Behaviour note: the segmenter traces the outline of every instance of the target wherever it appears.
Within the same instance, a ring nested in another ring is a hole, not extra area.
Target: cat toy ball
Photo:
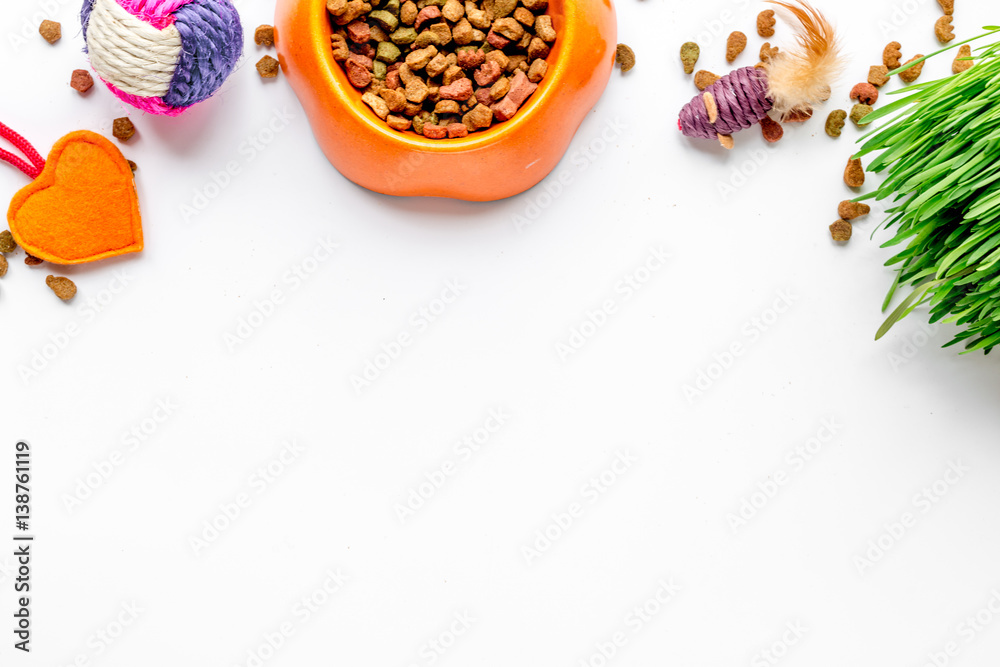
[[[801,25],[797,35],[798,48],[790,51],[781,51],[759,67],[746,67],[733,71],[708,87],[680,111],[679,128],[685,136],[717,140],[726,148],[733,148],[732,135],[759,122],[773,110],[782,120],[793,114],[811,114],[814,106],[828,99],[830,95],[830,85],[842,67],[837,39],[833,28],[823,15],[805,2],[798,6],[776,0],[771,3],[787,9]]]
[[[232,71],[242,53],[243,37],[239,14],[229,0],[85,0],[81,13],[83,31],[92,67],[117,97],[140,110],[159,115],[175,116],[216,93]]]

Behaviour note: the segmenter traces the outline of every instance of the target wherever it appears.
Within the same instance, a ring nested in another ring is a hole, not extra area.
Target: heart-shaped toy
[[[53,147],[43,169],[34,181],[15,195],[8,211],[9,228],[16,242],[31,255],[56,264],[79,264],[143,250],[143,239],[138,200],[131,168],[119,150],[104,137],[88,131],[77,131],[64,136]]]

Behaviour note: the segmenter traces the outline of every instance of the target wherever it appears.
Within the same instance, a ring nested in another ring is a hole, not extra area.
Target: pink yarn
[[[173,15],[177,8],[186,4],[191,0],[117,0],[118,4],[133,15],[138,17],[160,30],[174,23],[175,19]]]
[[[138,96],[122,91],[112,84],[102,78],[102,79],[112,93],[117,97],[128,104],[133,106],[142,111],[159,115],[172,116],[177,116],[185,111],[187,107],[172,107],[166,104],[162,98],[154,97],[146,97]]]

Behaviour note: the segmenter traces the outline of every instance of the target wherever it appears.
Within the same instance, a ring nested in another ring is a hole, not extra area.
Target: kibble
[[[43,20],[39,27],[39,34],[50,44],[54,44],[61,39],[61,24],[58,22],[50,20]]]
[[[858,188],[864,185],[865,179],[865,172],[861,160],[859,159],[849,159],[844,175],[844,181],[849,187]]]
[[[973,67],[974,63],[971,57],[972,55],[971,46],[967,44],[962,46],[961,46],[952,66],[952,70],[954,74],[959,74]]]
[[[763,138],[769,143],[777,143],[783,136],[783,128],[781,124],[775,121],[768,116],[764,116],[760,122]]]
[[[747,38],[745,34],[739,31],[734,31],[729,36],[727,40],[727,45],[726,56],[727,62],[731,63],[735,61],[738,56],[743,52],[747,44]]]
[[[765,42],[760,49],[759,56],[761,62],[765,62],[770,61],[773,57],[779,53],[779,48],[776,46],[772,47],[769,42]]]
[[[81,94],[85,94],[93,87],[94,83],[92,76],[87,70],[79,69],[73,71],[71,77],[70,86],[75,90]]]
[[[617,44],[615,62],[620,66],[623,73],[630,71],[635,66],[636,60],[634,51],[627,44]]]
[[[953,15],[954,11],[954,0],[938,0],[939,5],[941,6],[942,10],[945,15],[949,16]]]
[[[757,20],[757,32],[762,37],[772,37],[775,33],[774,29],[776,24],[775,14],[774,10],[770,10],[761,11],[758,15]]]
[[[17,249],[17,245],[10,231],[8,230],[0,231],[0,252],[7,253],[12,253]]]
[[[829,228],[832,239],[837,242],[846,242],[850,240],[853,231],[851,223],[843,219],[839,219],[830,225]]]
[[[881,87],[887,83],[889,79],[888,74],[889,70],[888,67],[884,65],[872,66],[869,71],[868,82],[876,87]]]
[[[870,105],[858,103],[853,106],[850,115],[850,120],[856,124],[854,125],[860,125],[862,120],[874,110]]]
[[[512,118],[536,90],[548,73],[548,57],[558,36],[546,0],[327,0],[326,8],[335,27],[330,38],[335,60],[341,63],[351,84],[362,92],[362,99],[390,128],[402,132],[411,131],[431,139],[456,139]],[[615,53],[624,72],[634,66],[634,53],[622,44]]]
[[[869,205],[849,200],[843,200],[838,206],[838,215],[843,219],[849,221],[865,215],[869,214],[871,209]]]
[[[29,266],[36,266],[42,264],[43,260],[37,257],[28,254],[25,258],[24,263]]]
[[[851,91],[850,96],[851,99],[870,106],[876,104],[879,96],[878,88],[869,83],[865,82],[857,84]]]
[[[0,254],[0,278],[4,277],[8,270],[8,261],[4,255]]]
[[[113,120],[113,136],[121,142],[127,142],[136,134],[136,128],[130,119],[126,117],[124,117]]]
[[[68,278],[49,275],[46,279],[46,284],[55,294],[58,298],[64,301],[69,301],[76,295],[77,289],[74,283]]]
[[[254,39],[257,46],[272,47],[274,44],[274,28],[270,25],[264,24],[256,27]]]
[[[704,91],[708,87],[718,81],[720,77],[706,70],[699,70],[694,77],[694,82],[696,86],[700,91]]]
[[[261,78],[268,79],[277,77],[279,72],[279,63],[276,59],[269,55],[265,55],[256,63],[256,68]]]
[[[825,129],[826,133],[831,137],[835,138],[840,137],[843,129],[846,124],[847,112],[839,109],[831,112],[827,119]]]
[[[898,41],[893,41],[886,46],[883,52],[883,63],[889,71],[898,68],[901,64],[901,60],[902,54],[901,49],[901,45]]]
[[[921,61],[921,62],[899,73],[899,78],[909,85],[910,84],[916,81],[921,74],[925,61]],[[922,54],[918,54],[903,64],[905,66],[919,59],[925,58]]]
[[[935,35],[939,41],[943,44],[950,42],[955,38],[954,29],[952,25],[953,17],[948,15],[939,18],[935,23]]]
[[[130,169],[133,174],[135,174],[138,169],[138,166],[134,161],[130,160],[126,160],[129,165]]]
[[[700,56],[700,48],[695,42],[685,42],[680,49],[680,56],[683,66],[685,74],[692,74],[696,64]]]

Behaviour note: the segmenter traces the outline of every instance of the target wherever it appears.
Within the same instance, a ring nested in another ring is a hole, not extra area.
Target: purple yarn
[[[175,25],[180,34],[183,48],[169,91],[164,97],[164,103],[174,107],[186,107],[206,99],[216,92],[232,71],[241,55],[243,46],[242,29],[238,13],[229,0],[193,0],[174,11]]]
[[[720,79],[694,98],[680,112],[679,126],[684,136],[713,139],[720,135],[730,135],[752,126],[764,118],[774,104],[768,96],[766,72],[753,67],[745,67],[734,71]],[[714,124],[710,123],[703,96],[705,92],[711,93],[715,99],[718,110],[718,118]]]

